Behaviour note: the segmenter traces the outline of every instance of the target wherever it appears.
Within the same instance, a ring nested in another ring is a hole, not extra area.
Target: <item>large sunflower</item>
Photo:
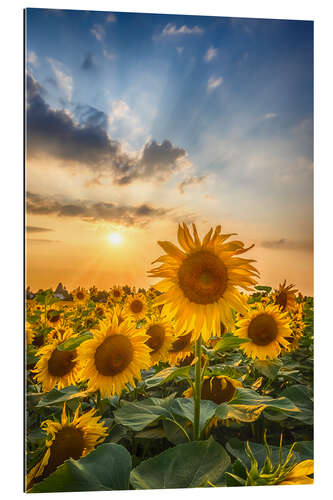
[[[174,339],[173,332],[172,324],[167,320],[163,319],[160,317],[154,317],[147,322],[143,328],[143,330],[148,337],[148,339],[146,343],[151,350],[150,354],[152,362],[152,364],[156,364],[158,362],[167,360],[168,356],[168,352]]]
[[[102,396],[119,395],[127,383],[134,384],[134,378],[140,379],[141,375],[141,369],[148,369],[151,365],[150,354],[150,349],[146,344],[148,337],[140,330],[136,329],[132,323],[125,321],[119,324],[117,315],[113,314],[100,323],[97,329],[93,331],[93,338],[83,343],[79,348],[79,354],[83,368],[80,376],[80,380],[88,380],[88,390],[94,391],[100,390]]]
[[[123,314],[126,318],[128,317],[132,319],[139,320],[143,319],[145,317],[147,310],[147,305],[145,296],[141,292],[128,297],[124,306]]]
[[[79,304],[83,304],[86,303],[89,299],[89,294],[84,288],[80,287],[79,287],[72,291],[73,300],[77,303]]]
[[[193,335],[193,331],[181,335],[177,337],[175,336],[173,341],[169,350],[169,361],[170,365],[175,365],[182,361],[193,353],[193,342],[194,344]]]
[[[247,356],[264,360],[268,357],[270,360],[275,358],[281,353],[281,346],[287,349],[288,345],[287,337],[291,337],[290,320],[286,313],[282,313],[278,306],[270,304],[266,306],[257,302],[253,309],[249,309],[247,315],[236,323],[237,327],[233,334],[241,338],[249,339],[248,342],[241,344],[240,348],[244,351]]]
[[[221,234],[221,226],[217,226],[214,233],[212,229],[206,234],[201,243],[197,233],[196,227],[193,223],[193,238],[185,222],[178,230],[178,240],[182,250],[166,240],[157,242],[167,254],[154,261],[162,263],[159,267],[151,271],[151,276],[165,278],[153,287],[163,293],[154,300],[156,305],[165,304],[164,311],[170,319],[175,318],[175,329],[192,331],[195,339],[202,333],[203,340],[208,340],[211,335],[220,335],[220,321],[228,328],[233,324],[232,308],[240,312],[245,310],[243,301],[236,286],[248,290],[256,283],[254,277],[259,273],[250,263],[254,261],[237,257],[250,249],[244,247],[243,243],[239,241],[225,242],[232,234]]]
[[[48,476],[69,458],[77,460],[86,455],[105,439],[107,432],[104,422],[99,422],[100,416],[94,416],[97,410],[93,409],[79,416],[80,406],[78,406],[72,420],[66,415],[66,409],[64,404],[60,423],[52,420],[46,420],[41,425],[42,430],[46,431],[48,435],[48,439],[46,442],[46,451],[44,456],[41,461],[30,470],[27,476],[27,489],[31,488],[34,482],[40,481]]]
[[[292,468],[284,478],[281,482],[277,483],[281,485],[304,484],[313,484],[314,480],[313,478],[314,470],[314,461],[310,459],[301,462],[292,467]]]
[[[279,288],[273,295],[274,301],[276,305],[278,305],[283,312],[288,311],[293,311],[296,307],[296,297],[297,289],[293,289],[294,285],[292,284],[286,286],[286,279],[280,286],[279,284]]]
[[[44,391],[50,391],[57,385],[59,390],[70,385],[74,385],[77,382],[80,369],[76,349],[68,351],[60,351],[57,347],[66,340],[74,336],[72,329],[68,328],[66,330],[57,328],[54,333],[54,338],[51,339],[49,343],[40,348],[37,354],[40,358],[36,365],[36,367],[33,371],[35,374],[34,378],[40,383],[41,383]]]

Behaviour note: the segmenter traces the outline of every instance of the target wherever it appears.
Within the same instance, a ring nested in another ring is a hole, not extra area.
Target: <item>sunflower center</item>
[[[180,352],[181,351],[190,344],[192,333],[191,331],[190,333],[181,336],[174,342],[173,343],[171,348],[170,351],[172,353]]]
[[[278,331],[277,325],[273,317],[266,313],[262,313],[251,320],[248,329],[248,336],[256,345],[265,346],[269,344],[276,339]]]
[[[50,450],[50,458],[44,473],[43,476],[45,477],[52,473],[60,465],[70,458],[77,460],[81,457],[85,447],[85,444],[82,430],[71,426],[66,426],[58,431],[52,444]]]
[[[84,299],[84,293],[82,292],[78,292],[77,295],[77,299],[82,300]]]
[[[220,404],[224,402],[227,402],[231,400],[235,392],[235,388],[231,382],[225,379],[214,378],[213,380],[205,379],[202,386],[202,393],[201,395],[202,399],[214,401],[215,403]]]
[[[162,346],[164,342],[165,336],[165,330],[161,325],[155,324],[156,325],[151,325],[148,329],[146,333],[150,337],[147,341],[146,343],[153,351],[154,352],[158,351]]]
[[[52,354],[48,362],[48,372],[53,376],[57,377],[61,377],[67,375],[74,368],[75,364],[74,360],[76,356],[76,350],[66,351],[62,351],[55,349]]]
[[[48,321],[52,323],[55,323],[59,320],[60,316],[60,312],[54,309],[49,309],[47,313],[47,317]]]
[[[140,313],[142,311],[143,307],[143,303],[139,300],[135,299],[131,304],[130,308],[133,313]]]
[[[36,335],[33,340],[32,344],[36,347],[41,347],[44,343],[44,337],[41,333],[40,335]]]
[[[276,298],[275,303],[281,307],[282,311],[286,309],[288,298],[287,294],[285,291],[281,291],[277,297]]]
[[[96,369],[100,372],[99,373],[105,376],[114,376],[126,369],[132,361],[134,352],[133,347],[129,339],[123,335],[113,335],[107,337],[100,346],[96,349],[95,358]]]
[[[178,273],[179,285],[186,297],[192,302],[199,304],[208,304],[216,302],[222,297],[226,289],[228,277],[226,268],[222,260],[214,254],[209,251],[201,250],[188,256],[180,267]]]
[[[97,308],[96,309],[96,314],[97,316],[101,316],[105,313],[104,312],[103,308],[99,307]]]
[[[121,296],[120,295],[120,291],[119,290],[115,290],[114,292],[114,296],[117,297]]]

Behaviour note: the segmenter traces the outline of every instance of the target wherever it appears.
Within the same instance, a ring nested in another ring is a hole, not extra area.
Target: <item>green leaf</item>
[[[191,398],[177,398],[172,402],[171,409],[172,413],[188,420],[193,424],[194,422],[194,400]],[[200,407],[200,432],[204,429],[206,425],[211,419],[214,416],[217,405],[213,401],[205,400],[201,400]]]
[[[272,289],[272,287],[266,286],[258,285],[254,287],[256,289],[260,291],[264,291],[268,293],[270,293]]]
[[[282,366],[282,361],[278,359],[274,360],[256,360],[254,363],[254,368],[261,374],[271,379],[274,379]]]
[[[187,366],[183,367],[169,367],[157,373],[151,377],[146,379],[144,382],[147,388],[157,387],[158,386],[169,382],[176,377],[184,377],[188,376],[189,372],[190,372],[191,366]]]
[[[129,401],[122,401],[120,408],[114,411],[114,417],[116,422],[128,427],[134,431],[139,431],[163,418],[171,416],[169,409],[170,406],[174,397],[174,394],[166,398],[162,399],[156,398],[145,399],[141,401],[127,402]]]
[[[85,397],[89,394],[88,391],[80,391],[80,389],[75,386],[70,386],[60,390],[54,389],[44,395],[39,401],[36,406],[39,407],[52,406],[57,405],[61,405],[66,401],[81,397]]]
[[[281,394],[287,397],[295,403],[299,409],[299,413],[290,415],[294,418],[308,425],[313,425],[313,402],[309,391],[307,387],[303,385],[293,385],[283,390]]]
[[[239,347],[240,345],[244,343],[249,342],[250,339],[243,339],[238,337],[231,334],[225,334],[219,342],[215,345],[214,350],[216,352],[224,352],[232,350],[235,348]]]
[[[36,483],[29,491],[29,493],[65,492],[84,491],[117,490],[124,490],[129,489],[129,479],[131,467],[131,457],[126,448],[117,444],[103,444],[86,456],[78,460],[69,459],[60,466],[55,472],[39,483]]]
[[[273,409],[277,411],[298,412],[299,410],[292,401],[285,397],[276,398],[276,399],[266,396],[262,396],[250,389],[240,388],[235,391],[233,399],[227,403],[223,403],[216,408],[215,416],[221,419],[234,418],[243,422],[253,422],[258,418],[264,409]]]
[[[189,488],[206,486],[208,481],[213,483],[218,480],[225,471],[229,465],[230,459],[224,448],[211,438],[209,440],[192,442],[175,446],[152,458],[142,462],[131,472],[130,481],[132,486],[136,489],[154,489]]]
[[[94,337],[93,336],[91,332],[86,332],[76,337],[73,337],[58,345],[57,349],[61,351],[69,351],[73,350],[79,346],[81,344],[87,340],[88,340]]]

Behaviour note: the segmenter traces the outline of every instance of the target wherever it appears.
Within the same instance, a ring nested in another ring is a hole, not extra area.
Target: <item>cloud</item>
[[[38,66],[39,64],[39,60],[37,54],[33,51],[28,51],[27,60],[27,62],[34,66]]]
[[[186,25],[180,26],[182,27],[177,28],[175,24],[171,23],[168,23],[163,29],[160,35],[160,36],[164,37],[167,36],[188,35],[196,35],[201,34],[205,31],[203,29],[196,25],[191,28]]]
[[[99,42],[103,41],[105,37],[106,31],[105,27],[103,25],[99,24],[94,24],[90,30],[90,31],[95,37]]]
[[[106,122],[106,114],[90,106],[75,107],[80,121],[76,120],[66,109],[52,109],[42,97],[42,89],[40,85],[32,76],[27,75],[27,152],[29,157],[42,157],[46,155],[62,160],[62,167],[85,167],[91,170],[94,174],[103,173],[112,176],[116,184],[124,185],[140,179],[148,180],[165,181],[174,173],[188,166],[189,162],[186,150],[173,145],[169,140],[165,140],[159,144],[154,140],[147,142],[141,150],[130,154],[123,149],[119,141],[111,139],[105,128]],[[126,112],[126,106],[118,104],[114,112],[120,116]]]
[[[176,49],[179,55],[181,55],[183,53],[184,47],[177,47]]]
[[[273,119],[277,117],[277,114],[272,112],[270,113],[266,113],[263,117],[264,120],[268,120]]]
[[[48,232],[53,231],[53,229],[47,228],[38,227],[34,226],[27,226],[26,228],[26,232],[29,233],[33,233]]]
[[[296,241],[288,240],[284,238],[282,238],[278,240],[273,240],[263,241],[260,246],[264,248],[271,249],[276,249],[297,250],[303,250],[312,251],[313,249],[313,242],[311,241]]]
[[[92,70],[95,66],[93,55],[89,53],[85,56],[83,61],[81,65],[81,69],[86,70]]]
[[[208,81],[207,86],[207,91],[210,93],[222,84],[224,80],[223,77],[216,78],[212,76],[211,76]]]
[[[44,239],[32,238],[28,238],[27,241],[29,243],[60,243],[63,241],[57,240]]]
[[[146,227],[154,218],[160,218],[169,214],[170,210],[162,208],[156,208],[147,203],[143,203],[137,206],[119,205],[108,202],[94,202],[83,200],[75,200],[65,201],[50,197],[45,197],[35,193],[27,192],[27,213],[37,215],[52,215],[65,218],[78,218],[86,222],[94,223],[103,222],[113,223],[128,226]]]
[[[204,57],[204,59],[206,62],[210,62],[211,61],[215,58],[216,58],[218,53],[218,49],[214,48],[215,47],[210,47],[207,51]]]
[[[103,54],[106,59],[110,60],[110,61],[115,59],[115,55],[109,51],[109,50],[104,47],[103,50]]]
[[[106,18],[106,23],[113,23],[117,21],[116,15],[112,13],[109,13]]]
[[[71,76],[67,74],[64,65],[59,61],[52,58],[47,58],[47,60],[51,66],[56,78],[57,84],[65,93],[68,101],[71,101],[73,89],[73,80]]]
[[[184,194],[184,188],[187,186],[194,184],[199,184],[203,182],[207,179],[207,176],[196,176],[186,179],[178,185],[179,192],[182,194]]]

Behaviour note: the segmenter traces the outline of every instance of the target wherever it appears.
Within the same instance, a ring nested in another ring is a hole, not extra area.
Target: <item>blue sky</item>
[[[157,225],[171,238],[178,220],[194,221],[204,229],[219,222],[257,244],[265,281],[277,284],[276,263],[281,267],[281,278],[297,279],[306,290],[312,290],[313,87],[313,23],[309,21],[263,20],[207,17],[27,9],[27,73],[31,79],[35,100],[29,104],[27,185],[32,194],[53,200],[52,209],[35,205],[31,213],[32,227],[45,226],[65,249],[71,234],[93,224],[102,232],[111,225],[119,230],[136,226],[140,240],[140,229],[155,235]],[[112,216],[94,212],[92,219],[75,214],[66,218],[53,206],[69,205],[77,207],[83,200],[89,203],[112,203],[117,207]],[[45,254],[46,238],[30,250],[37,255]],[[54,134],[55,119],[64,124],[64,133]],[[82,154],[68,152],[81,147],[84,135]],[[146,204],[151,212],[137,209]]]

